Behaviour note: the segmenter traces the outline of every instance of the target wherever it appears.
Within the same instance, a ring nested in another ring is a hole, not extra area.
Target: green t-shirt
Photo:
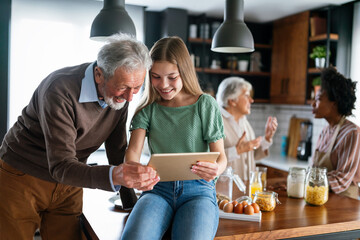
[[[187,106],[177,107],[167,107],[154,103],[141,110],[133,118],[130,130],[141,128],[146,130],[148,139],[149,147],[151,153],[170,153],[193,152],[209,152],[209,143],[214,142],[225,137],[222,117],[217,103],[213,97],[204,93],[199,98],[196,103]]]

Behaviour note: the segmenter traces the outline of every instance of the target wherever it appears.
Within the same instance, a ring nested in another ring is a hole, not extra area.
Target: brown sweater
[[[98,102],[79,103],[79,99],[82,80],[89,63],[77,66],[64,68],[52,73],[44,79],[35,91],[28,105],[23,110],[17,121],[5,136],[0,149],[0,158],[13,167],[28,174],[50,182],[57,182],[80,187],[97,188],[112,191],[109,176],[109,166],[90,166],[86,164],[87,158],[105,142],[106,153],[110,164],[115,165],[122,163],[127,145],[126,134],[126,125],[128,104],[121,110],[114,110],[109,107],[102,109]]]

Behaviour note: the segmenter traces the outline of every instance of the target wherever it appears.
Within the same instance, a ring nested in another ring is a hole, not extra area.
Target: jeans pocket
[[[215,189],[215,186],[214,181],[207,182],[207,181],[203,179],[198,179],[200,180],[195,180],[202,185],[203,185],[211,189]]]
[[[23,172],[16,169],[11,166],[4,161],[0,159],[0,170],[2,170],[2,171],[11,175],[19,176],[23,176],[26,174],[24,173]]]

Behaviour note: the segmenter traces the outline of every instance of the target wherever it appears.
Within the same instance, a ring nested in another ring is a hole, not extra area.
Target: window
[[[28,103],[34,91],[39,84],[47,75],[56,70],[65,67],[79,64],[96,60],[97,53],[103,43],[90,40],[89,38],[92,21],[103,7],[103,1],[95,1],[79,0],[75,1],[69,0],[47,1],[49,0],[13,0],[12,7],[10,58],[9,126],[10,127],[15,123],[22,110]],[[133,20],[136,27],[138,39],[144,41],[144,28],[143,23],[144,7],[126,5],[126,9]],[[129,113],[129,120],[130,120],[138,101],[138,97],[131,102]]]

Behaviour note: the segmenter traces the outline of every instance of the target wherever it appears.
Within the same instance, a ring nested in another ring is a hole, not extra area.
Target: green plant
[[[321,85],[321,77],[317,77],[313,79],[312,82],[312,86],[317,86]]]
[[[326,56],[327,50],[325,45],[318,45],[313,48],[312,53],[310,53],[309,57],[313,59],[318,58],[325,58]],[[329,57],[331,53],[330,52],[329,50]]]

